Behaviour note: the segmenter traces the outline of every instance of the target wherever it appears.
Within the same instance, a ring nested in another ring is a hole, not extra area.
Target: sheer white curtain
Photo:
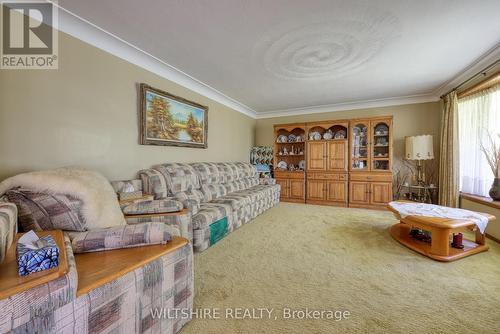
[[[488,197],[488,193],[493,181],[494,177],[492,172],[481,149],[481,142],[486,143],[488,132],[498,141],[497,133],[500,133],[500,84],[491,88],[463,98],[459,100],[458,107],[459,133],[460,181],[460,191],[467,193]]]

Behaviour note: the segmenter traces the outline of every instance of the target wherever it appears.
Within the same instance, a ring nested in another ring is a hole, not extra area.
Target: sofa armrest
[[[15,204],[6,202],[0,202],[0,263],[2,263],[5,257],[7,250],[12,244],[18,229],[17,224],[17,208]]]
[[[158,244],[164,244],[171,240],[171,235],[169,226],[161,223],[148,222],[134,225],[124,225],[101,229],[97,229],[83,232],[69,232],[67,233],[71,240],[72,249],[75,254],[80,253],[100,251],[136,247]]]
[[[259,184],[262,185],[275,185],[276,183],[276,179],[272,178],[260,178],[259,180]]]
[[[200,209],[200,204],[197,200],[191,199],[186,199],[181,201],[184,207],[187,209],[194,215],[198,213]]]
[[[179,212],[184,208],[183,204],[179,201],[172,199],[167,199],[163,200],[157,200],[143,201],[130,204],[121,208],[125,215],[151,214],[164,213]]]

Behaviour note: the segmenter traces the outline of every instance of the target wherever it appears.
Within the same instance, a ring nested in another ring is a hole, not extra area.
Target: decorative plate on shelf
[[[320,140],[322,137],[320,133],[316,131],[314,131],[309,133],[309,140]]]
[[[312,140],[319,140],[323,137],[322,136],[319,132],[315,131],[314,131],[309,134],[309,139]]]
[[[286,170],[287,168],[287,163],[284,161],[279,161],[277,165],[278,168]]]
[[[284,135],[280,135],[279,137],[278,135],[277,142],[280,143],[284,143],[288,142],[288,137]]]
[[[305,160],[301,160],[300,162],[299,160],[299,169],[301,170],[305,170]]]
[[[334,138],[337,139],[345,139],[347,134],[345,130],[338,130],[335,134]]]
[[[323,139],[328,140],[332,139],[333,137],[333,132],[330,130],[326,131],[323,135]]]
[[[303,135],[299,135],[297,136],[295,141],[298,142],[304,142],[304,137]]]
[[[288,137],[288,142],[295,142],[296,140],[296,136],[294,134],[290,134]]]

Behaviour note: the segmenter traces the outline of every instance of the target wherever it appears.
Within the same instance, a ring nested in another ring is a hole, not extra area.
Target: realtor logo
[[[2,20],[1,29],[1,56],[0,69],[57,69],[58,65],[57,49],[57,13],[56,6],[45,1],[31,1],[27,2],[15,1],[2,1],[1,3],[1,16]]]

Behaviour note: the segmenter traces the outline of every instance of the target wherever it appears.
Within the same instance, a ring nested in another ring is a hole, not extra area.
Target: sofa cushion
[[[194,230],[202,228],[209,226],[214,222],[219,220],[225,217],[228,217],[230,226],[232,223],[232,209],[230,205],[222,203],[214,203],[211,202],[207,203],[203,203],[201,204],[199,212],[192,217]]]
[[[226,191],[226,193],[232,193],[241,189],[239,189],[239,184],[234,181],[231,182],[227,183],[226,182],[223,186],[225,187]]]
[[[224,183],[228,183],[236,181],[239,178],[238,171],[237,167],[232,163],[217,163],[217,166],[219,170],[219,172],[221,176],[221,182]]]
[[[182,211],[183,205],[180,201],[169,199],[160,200],[144,201],[127,205],[122,209],[124,214],[131,214],[129,215],[138,214],[164,213],[165,213]]]
[[[254,202],[263,198],[266,194],[265,190],[261,189],[251,188],[250,189],[246,189],[235,192],[234,195],[243,196],[248,199],[249,202]]]
[[[142,181],[143,187],[143,192],[154,196],[154,199],[162,199],[167,197],[167,187],[165,178],[162,173],[154,169],[145,169],[138,172],[138,174]]]
[[[248,178],[242,179],[242,181],[244,184],[246,189],[256,186],[260,184],[259,179],[256,177],[250,177]]]
[[[218,198],[227,194],[227,191],[224,185],[220,184],[206,184],[202,185],[201,190],[204,196],[204,202],[208,202]]]
[[[11,203],[0,202],[0,263],[3,261],[6,253],[13,241],[17,232],[17,208],[15,204]]]
[[[196,162],[198,163],[192,163],[190,164],[197,173],[201,184],[210,184],[221,183],[223,180],[218,167],[216,163]]]
[[[224,196],[220,197],[211,201],[210,203],[220,203],[230,205],[233,210],[236,210],[243,206],[250,205],[251,205],[251,198],[247,194],[243,194],[239,192],[234,192]]]
[[[255,166],[249,163],[240,162],[236,162],[235,164],[239,172],[239,178],[252,178],[257,176],[257,171]]]
[[[52,230],[59,229],[69,231],[85,231],[87,227],[85,220],[82,214],[82,201],[71,196],[58,194],[53,195],[44,193],[35,192],[28,190],[19,188],[15,188],[5,192],[8,200],[17,205],[19,212],[17,217],[23,231],[33,230],[37,231],[44,230]]]
[[[174,198],[182,203],[184,207],[190,210],[193,215],[197,213],[199,211],[200,205],[204,200],[204,195],[202,191],[195,189],[193,189],[188,191],[180,192],[174,195]]]
[[[174,195],[178,193],[200,188],[200,184],[198,175],[194,168],[188,164],[182,163],[169,163],[153,166],[153,169],[157,170],[164,176],[167,187],[168,193],[170,195]]]

